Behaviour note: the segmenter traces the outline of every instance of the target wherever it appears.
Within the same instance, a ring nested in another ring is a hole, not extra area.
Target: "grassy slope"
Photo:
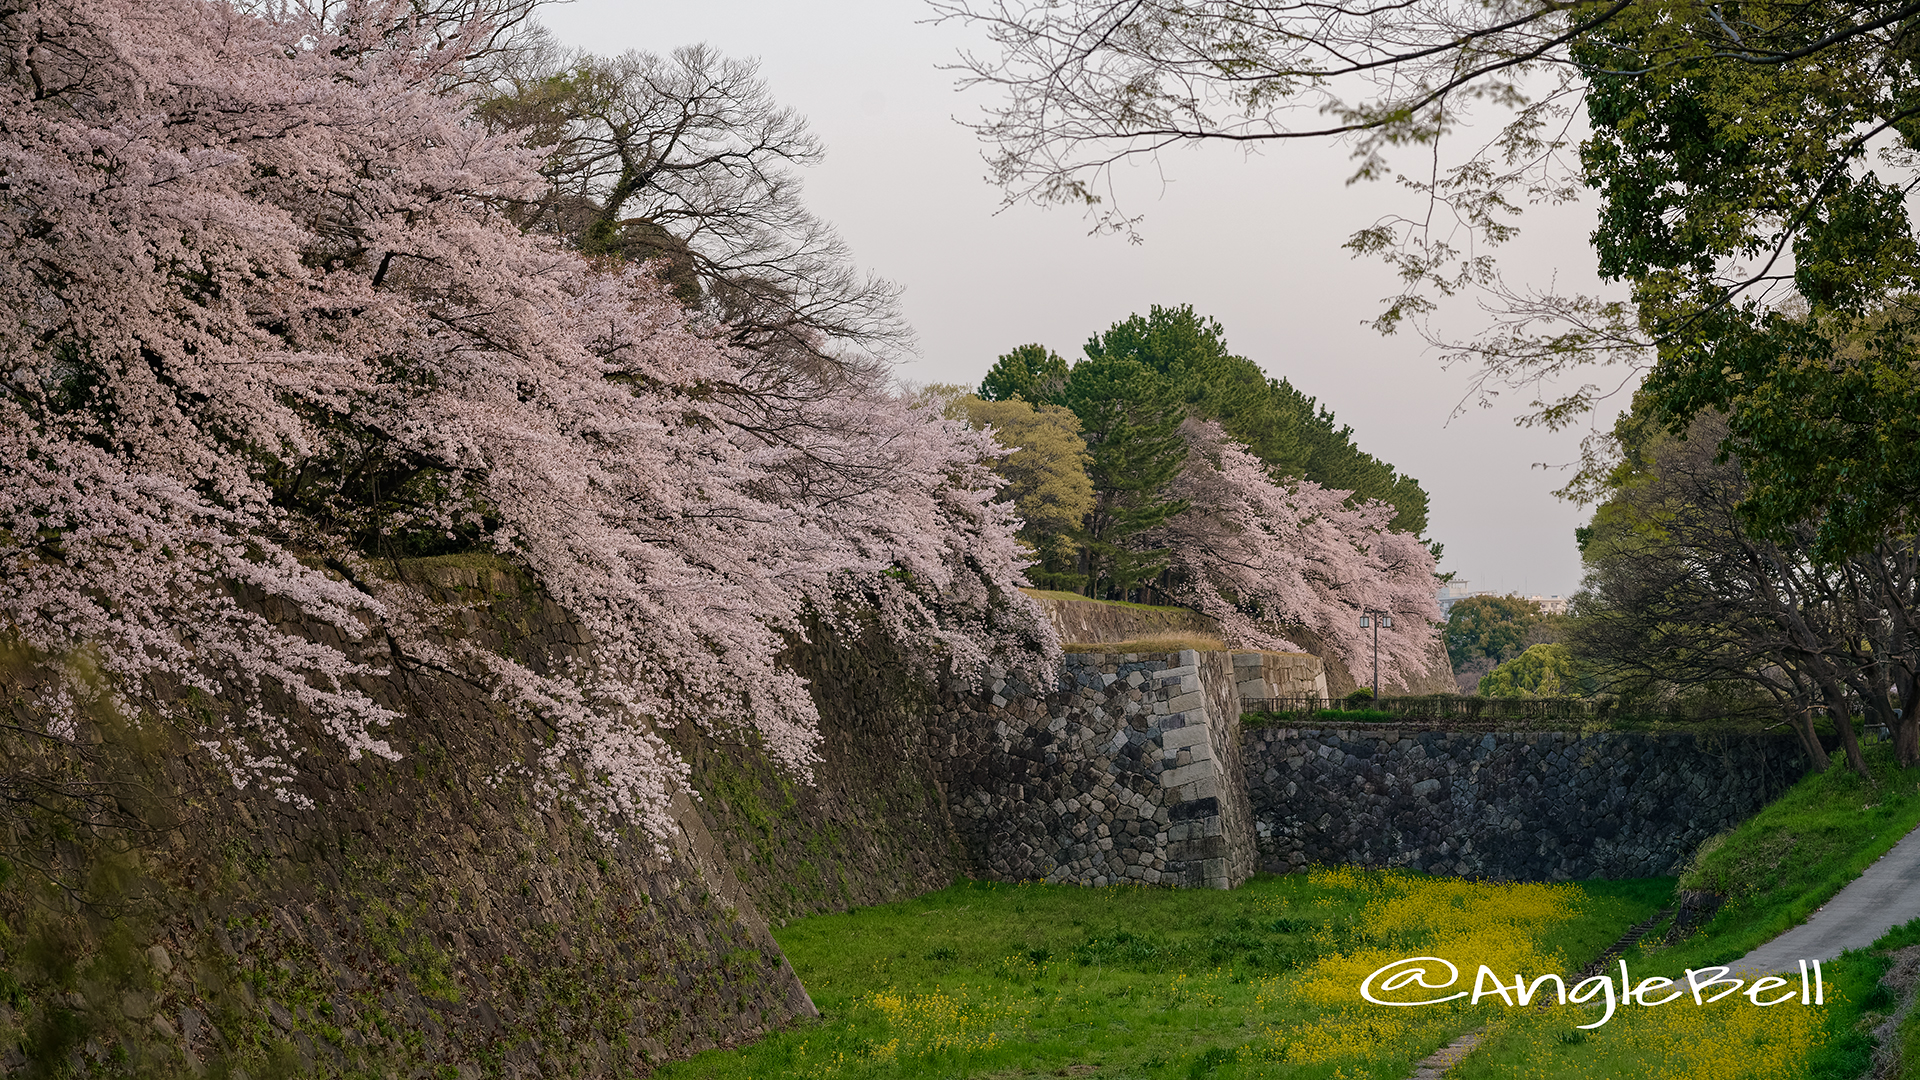
[[[1804,919],[1920,822],[1920,769],[1896,770],[1887,743],[1865,748],[1876,779],[1871,784],[1837,764],[1825,774],[1810,775],[1755,817],[1708,845],[1680,881],[1681,887],[1719,891],[1730,899],[1713,921],[1681,943],[1662,947],[1660,928],[1626,958],[1636,979],[1654,975],[1681,978],[1685,971],[1734,960]],[[1462,1080],[1514,1076],[1531,1070],[1540,1075],[1631,1080],[1661,1073],[1670,1049],[1634,1028],[1635,1018],[1623,1012],[1620,1020],[1588,1034],[1577,1033],[1566,1021],[1540,1014],[1515,1016],[1454,1073]],[[1865,1071],[1873,1048],[1867,1031],[1897,1004],[1878,981],[1890,964],[1883,951],[1920,942],[1920,920],[1886,934],[1870,949],[1851,952],[1825,966],[1828,1007],[1815,1023],[1817,1048],[1806,1060],[1780,1066],[1795,1080],[1853,1080]],[[1784,1032],[1793,1019],[1790,1012],[1774,1016],[1771,1027],[1757,1027],[1754,1038],[1781,1035],[1781,1045],[1755,1050],[1751,1061],[1728,1065],[1724,1075],[1770,1076],[1769,1062],[1786,1062],[1793,1047]],[[1670,1011],[1657,1020],[1679,1032],[1694,1018]],[[1920,1050],[1920,1014],[1901,1033]],[[1912,1061],[1903,1076],[1920,1078]]]
[[[1031,596],[1048,598],[1067,601],[1078,601],[1147,611],[1191,613],[1189,609],[1177,606],[1160,606],[1140,604],[1131,602],[1089,598],[1080,594],[1057,590],[1046,590],[1026,588],[1021,590]]]
[[[1113,642],[1063,643],[1063,650],[1070,653],[1167,653],[1190,649],[1202,652],[1218,652],[1226,650],[1225,640],[1217,636],[1169,633],[1169,634]]]
[[[1839,760],[1826,773],[1808,776],[1786,794],[1720,840],[1704,846],[1696,867],[1681,877],[1680,887],[1721,892],[1729,901],[1704,932],[1658,956],[1662,965],[1678,970],[1731,960],[1801,922],[1920,823],[1920,769],[1900,770],[1893,765],[1890,744],[1877,742],[1864,748],[1876,779],[1871,783],[1846,770]]]
[[[1326,948],[1340,948],[1368,896],[1363,891],[1313,886],[1302,876],[1261,878],[1234,892],[967,883],[911,901],[796,921],[777,935],[825,1018],[822,1023],[780,1033],[743,1050],[707,1053],[662,1071],[670,1080],[801,1075],[825,1077],[1013,1077],[1057,1075],[1158,1078],[1261,1076],[1316,1078],[1333,1076],[1334,1066],[1242,1065],[1234,1054],[1267,1027],[1310,1023],[1318,1017],[1262,995],[1263,978],[1281,977]],[[1563,926],[1554,941],[1566,955],[1580,960],[1593,955],[1670,896],[1671,879],[1589,884],[1582,915]],[[1430,1024],[1387,1052],[1376,1075],[1406,1074],[1413,1062],[1480,1021],[1462,1013],[1451,1026]],[[904,1031],[945,1037],[949,1047],[936,1054],[888,1053],[887,1045]],[[989,1027],[1002,1033],[993,1045],[983,1045]]]

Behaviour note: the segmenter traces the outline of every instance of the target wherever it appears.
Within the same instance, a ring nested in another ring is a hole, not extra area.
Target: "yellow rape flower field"
[[[1474,882],[1404,873],[1334,868],[1257,880],[1233,892],[968,883],[902,903],[798,921],[776,933],[824,1017],[774,1034],[752,1046],[702,1055],[662,1069],[668,1078],[927,1078],[1077,1076],[1160,1078],[1262,1077],[1402,1080],[1423,1058],[1467,1032],[1485,1030],[1482,1046],[1450,1075],[1461,1077],[1751,1077],[1757,1080],[1807,1076],[1844,989],[1830,973],[1828,1007],[1755,1008],[1739,996],[1706,1008],[1682,1000],[1658,1009],[1621,1005],[1604,1026],[1582,1031],[1603,1015],[1603,1001],[1539,1008],[1556,995],[1548,984],[1529,1007],[1509,1007],[1491,993],[1420,1007],[1388,1007],[1363,1000],[1359,986],[1380,968],[1411,957],[1441,957],[1458,966],[1458,979],[1442,990],[1401,982],[1382,1001],[1469,990],[1482,963],[1510,987],[1516,976],[1568,975],[1669,900],[1673,880],[1560,884]],[[1670,974],[1636,952],[1634,975]]]

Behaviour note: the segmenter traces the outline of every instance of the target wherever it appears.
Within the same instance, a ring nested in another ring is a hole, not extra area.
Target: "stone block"
[[[1189,691],[1183,686],[1184,692],[1169,698],[1166,704],[1168,712],[1187,713],[1199,712],[1206,707],[1206,697],[1196,686]]]
[[[1195,800],[1217,798],[1220,794],[1220,780],[1217,774],[1204,776],[1185,785],[1180,792],[1185,800]]]
[[[1162,746],[1169,751],[1198,744],[1205,745],[1209,739],[1209,730],[1204,724],[1192,724],[1163,731],[1161,738]]]
[[[1197,762],[1163,771],[1158,778],[1161,786],[1168,789],[1176,789],[1202,777],[1216,775],[1218,767],[1215,762],[1209,760]]]

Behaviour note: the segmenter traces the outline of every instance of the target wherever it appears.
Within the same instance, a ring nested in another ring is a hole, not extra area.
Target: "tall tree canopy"
[[[1750,526],[1781,538],[1808,520],[1817,523],[1816,552],[1826,560],[1873,547],[1887,530],[1914,531],[1920,490],[1920,307],[1915,302],[1920,256],[1904,199],[1915,181],[1920,117],[1910,33],[1920,29],[1908,12],[1885,31],[1826,46],[1820,41],[1846,10],[1833,4],[1792,11],[1766,6],[1741,9],[1751,48],[1779,51],[1781,62],[1761,67],[1734,57],[1698,53],[1650,68],[1666,30],[1640,13],[1584,40],[1574,55],[1593,72],[1587,109],[1595,131],[1581,154],[1588,182],[1602,195],[1602,217],[1593,237],[1602,273],[1627,283],[1657,356],[1641,403],[1678,432],[1707,409],[1727,415],[1725,448],[1739,455],[1748,487],[1741,511]]]
[[[1450,660],[1456,670],[1474,661],[1489,660],[1497,664],[1513,658],[1530,645],[1529,636],[1544,617],[1537,603],[1518,596],[1480,595],[1467,597],[1454,602],[1449,609],[1443,634]]]
[[[986,401],[974,396],[957,400],[956,407],[973,427],[989,429],[1007,454],[992,466],[1007,483],[1000,496],[1011,501],[1022,519],[1020,537],[1037,551],[1042,563],[1028,571],[1029,578],[1041,588],[1079,587],[1078,574],[1056,570],[1050,574],[1045,567],[1073,565],[1075,542],[1086,518],[1095,508],[1094,489],[1087,470],[1092,462],[1075,413],[1063,406],[1043,404],[1034,406],[1021,399]]]
[[[1057,403],[1062,400],[1068,376],[1068,363],[1056,353],[1040,344],[1026,344],[1018,347],[999,357],[980,385],[979,396],[989,402],[1021,400],[1034,404]]]
[[[1135,538],[1184,510],[1187,504],[1164,491],[1186,458],[1187,446],[1178,433],[1184,413],[1166,381],[1141,362],[1125,357],[1090,359],[1073,366],[1062,399],[1078,418],[1091,455],[1088,468],[1095,500],[1080,536],[1082,558],[1079,570],[1087,576],[1089,589],[1098,596],[1109,589],[1123,594],[1139,583],[1158,576],[1166,567],[1166,550],[1136,545]]]
[[[1217,617],[1236,643],[1294,649],[1290,636],[1305,630],[1351,667],[1368,651],[1358,620],[1367,609],[1402,615],[1380,644],[1387,680],[1402,683],[1426,669],[1437,610],[1433,590],[1434,553],[1419,542],[1416,529],[1425,522],[1425,497],[1416,484],[1353,447],[1347,429],[1334,429],[1332,415],[1228,348],[1222,326],[1190,308],[1157,307],[1119,322],[1087,341],[1084,359],[1071,367],[1040,345],[1023,346],[1000,357],[982,383],[982,396],[1002,399],[965,407],[972,420],[998,415],[996,435],[1009,447],[1026,445],[1007,429],[1057,406],[1027,403],[1051,397],[1072,410],[1087,447],[1085,479],[1094,502],[1076,529],[1061,528],[1058,517],[1028,514],[1025,536],[1043,552],[1035,579],[1100,595],[1175,600]],[[1363,479],[1363,490],[1317,482],[1314,470]]]
[[[1727,434],[1724,416],[1703,412],[1682,439],[1650,419],[1629,417],[1619,425],[1628,456],[1610,477],[1611,494],[1581,536],[1589,576],[1573,607],[1577,616],[1569,644],[1613,689],[1634,695],[1672,698],[1703,688],[1723,702],[1758,696],[1776,703],[1793,717],[1816,763],[1824,759],[1809,727],[1813,708],[1846,717],[1861,712],[1894,728],[1896,754],[1904,764],[1920,760],[1920,721],[1911,705],[1920,679],[1920,552],[1910,534],[1887,534],[1874,545],[1837,561],[1818,558],[1819,527],[1812,521],[1761,535],[1739,513],[1749,487],[1741,461],[1716,450]],[[1839,728],[1851,768],[1866,771],[1848,724]]]

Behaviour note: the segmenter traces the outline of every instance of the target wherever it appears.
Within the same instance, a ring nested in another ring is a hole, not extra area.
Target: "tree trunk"
[[[1893,728],[1896,763],[1902,768],[1910,767],[1920,761],[1920,723],[1916,723],[1916,719],[1903,710],[1901,717],[1896,721]]]
[[[1899,753],[1899,741],[1903,725],[1901,719],[1896,716],[1888,692],[1889,687],[1883,671],[1879,672],[1873,681],[1873,693],[1863,695],[1863,710],[1870,723],[1876,723],[1885,727],[1895,742],[1896,758]]]
[[[1822,678],[1821,687],[1827,702],[1829,714],[1839,735],[1848,766],[1860,776],[1870,781],[1872,777],[1861,750],[1852,723],[1844,692],[1836,683]]]
[[[1819,740],[1812,723],[1812,710],[1809,706],[1792,715],[1792,725],[1808,756],[1813,772],[1824,773],[1830,767],[1830,759]]]
[[[1908,768],[1920,762],[1920,716],[1916,716],[1913,701],[1914,679],[1902,670],[1895,672],[1893,679],[1894,688],[1899,704],[1893,724],[1895,756],[1900,768]]]

